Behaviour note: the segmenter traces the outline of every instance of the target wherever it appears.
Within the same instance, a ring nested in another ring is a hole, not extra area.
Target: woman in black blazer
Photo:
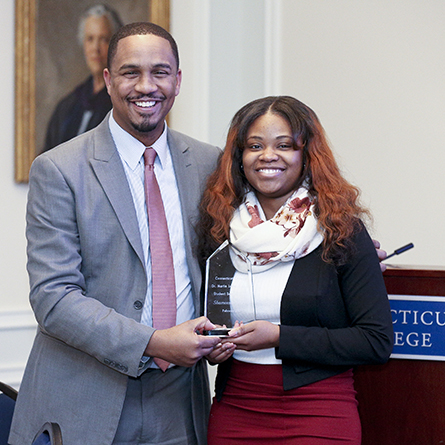
[[[236,270],[231,286],[230,297],[233,329],[208,358],[211,363],[219,363],[215,398],[210,416],[208,445],[233,444],[360,444],[361,432],[353,381],[352,367],[362,364],[384,363],[392,352],[393,334],[390,309],[376,251],[362,221],[369,214],[358,202],[359,191],[341,176],[319,120],[312,110],[291,96],[268,97],[251,102],[238,111],[232,121],[225,150],[217,169],[210,179],[203,200],[200,226],[202,255],[206,257],[226,239],[243,254],[231,256]],[[245,284],[248,279],[246,262],[240,257],[247,257],[252,269],[257,320],[249,323],[241,323],[246,306]]]

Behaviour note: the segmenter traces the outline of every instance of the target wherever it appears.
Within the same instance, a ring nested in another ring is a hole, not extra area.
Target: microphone
[[[410,243],[406,245],[397,249],[391,254],[389,255],[381,261],[384,261],[395,255],[398,255],[414,247],[414,243]]]

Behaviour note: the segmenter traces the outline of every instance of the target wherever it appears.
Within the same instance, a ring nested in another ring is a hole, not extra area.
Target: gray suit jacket
[[[31,289],[30,299],[39,327],[20,388],[10,439],[12,444],[30,443],[34,435],[45,421],[57,422],[61,425],[64,441],[68,444],[110,444],[113,440],[125,397],[128,376],[137,377],[145,370],[139,367],[141,357],[154,330],[139,323],[146,291],[146,276],[138,224],[131,194],[120,158],[111,136],[107,117],[98,127],[38,157],[31,167],[27,214],[28,268]],[[181,200],[187,257],[197,316],[199,312],[200,269],[192,247],[195,243],[194,225],[197,217],[197,208],[207,177],[215,167],[220,150],[169,129],[168,138]],[[194,366],[193,412],[200,443],[205,443],[205,432],[210,401],[205,363],[201,361]]]

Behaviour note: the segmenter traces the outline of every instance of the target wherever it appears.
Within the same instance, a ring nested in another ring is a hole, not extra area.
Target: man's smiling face
[[[104,75],[107,88],[113,104],[113,116],[118,124],[146,146],[153,144],[163,132],[165,118],[172,107],[176,96],[179,94],[181,81],[181,72],[178,67],[169,42],[165,39],[152,34],[145,35],[134,35],[123,38],[118,43],[116,53],[109,68],[104,70]]]

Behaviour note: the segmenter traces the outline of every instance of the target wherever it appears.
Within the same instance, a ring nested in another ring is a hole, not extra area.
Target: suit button
[[[143,306],[143,304],[140,300],[136,300],[133,305],[133,307],[137,310],[141,310]]]

